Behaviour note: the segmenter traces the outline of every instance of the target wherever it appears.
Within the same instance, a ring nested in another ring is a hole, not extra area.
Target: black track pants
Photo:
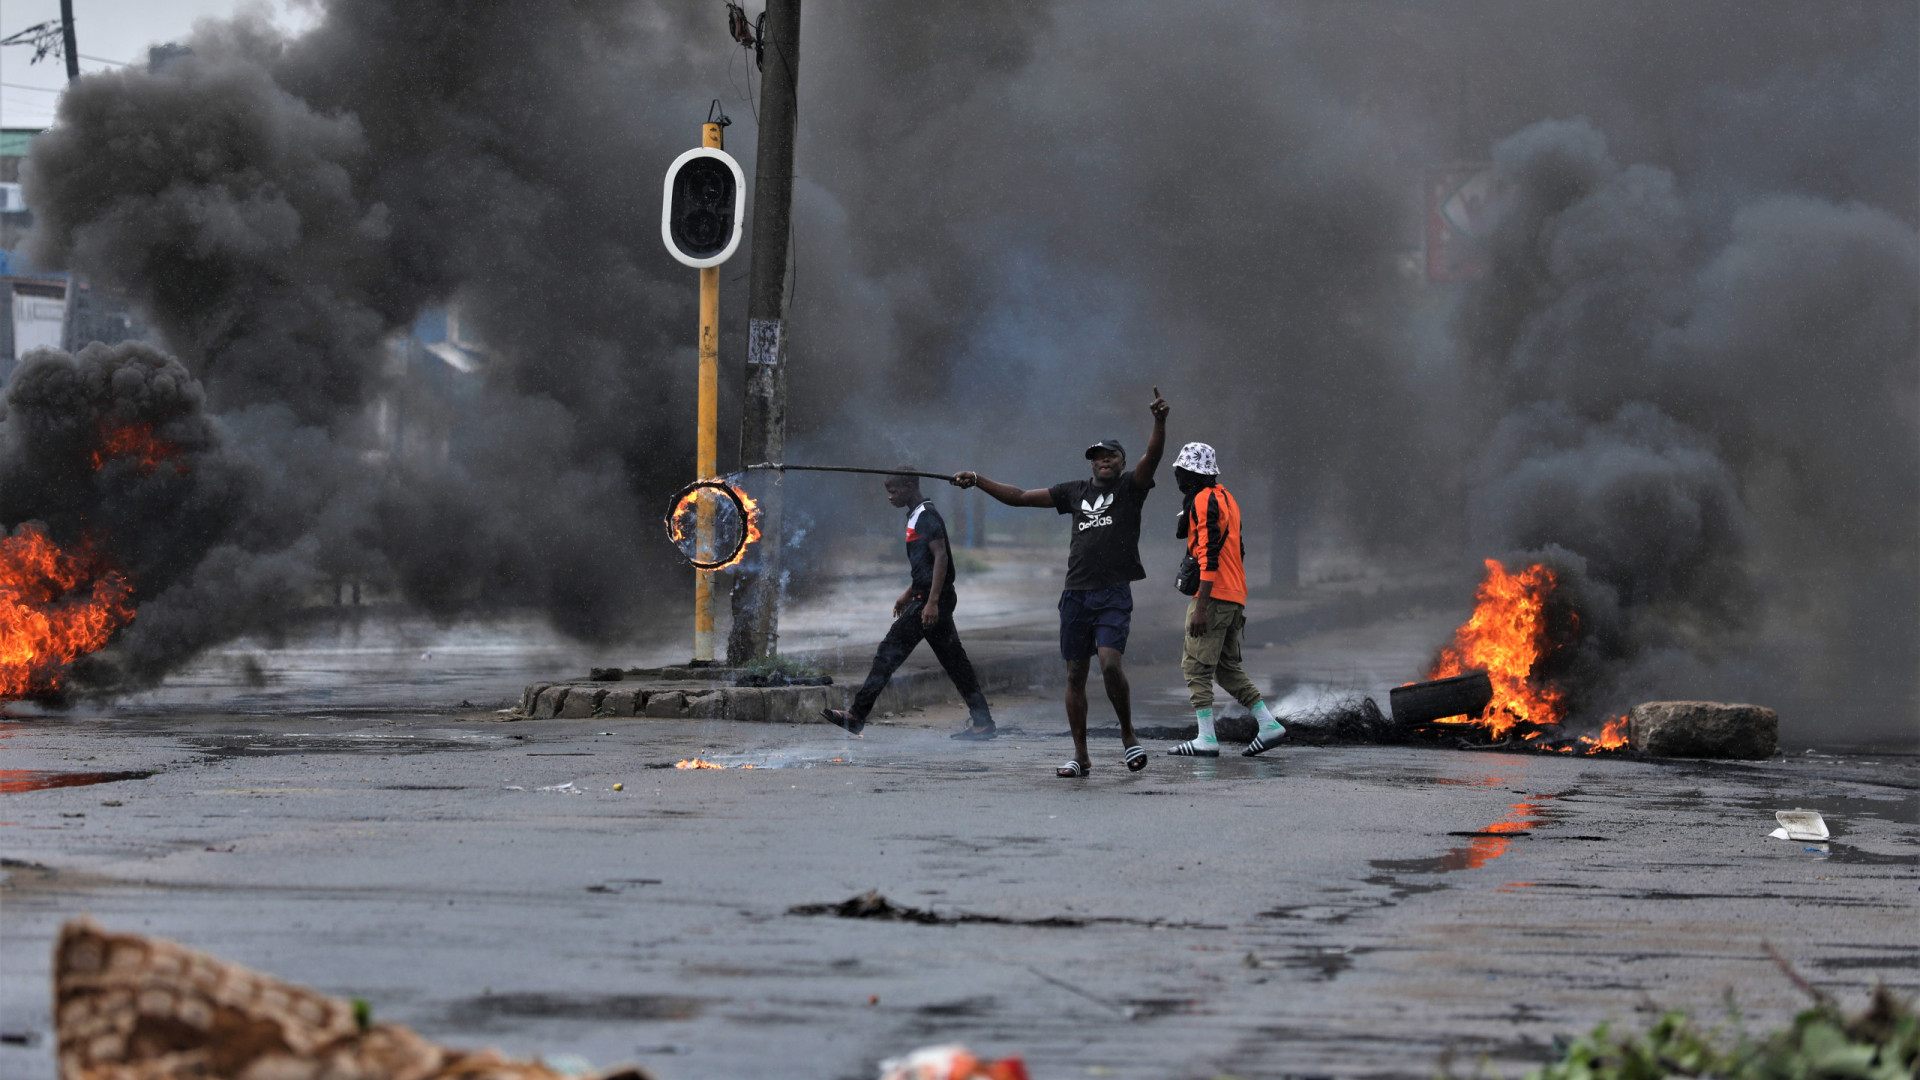
[[[915,599],[897,618],[878,647],[870,673],[855,697],[851,711],[856,717],[866,718],[893,674],[924,637],[969,708],[972,724],[978,727],[990,727],[993,723],[988,703],[958,635],[950,610],[943,610],[934,626],[925,628],[921,620],[925,599]]]

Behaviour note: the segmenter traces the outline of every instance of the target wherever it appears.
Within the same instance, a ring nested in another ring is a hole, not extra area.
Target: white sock
[[[1211,708],[1201,708],[1195,710],[1198,728],[1197,742],[1212,743],[1217,743],[1217,738],[1215,734],[1213,713]]]
[[[1264,700],[1258,700],[1251,710],[1254,717],[1259,722],[1259,735],[1266,735],[1283,733],[1286,729],[1273,715]]]

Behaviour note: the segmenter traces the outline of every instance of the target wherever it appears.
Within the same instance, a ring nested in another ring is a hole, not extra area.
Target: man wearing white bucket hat
[[[1169,755],[1213,757],[1220,755],[1212,710],[1215,680],[1252,712],[1259,725],[1256,737],[1242,754],[1253,757],[1279,744],[1285,732],[1241,667],[1241,638],[1245,623],[1246,588],[1243,568],[1244,546],[1238,502],[1218,481],[1219,471],[1213,446],[1196,442],[1183,446],[1172,469],[1184,500],[1176,535],[1187,541],[1188,555],[1182,566],[1177,587],[1195,598],[1189,604],[1182,664],[1198,726],[1197,737],[1169,749]]]

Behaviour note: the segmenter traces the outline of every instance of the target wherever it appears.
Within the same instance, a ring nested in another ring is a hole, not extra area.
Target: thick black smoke
[[[1174,399],[1174,438],[1213,441],[1248,514],[1255,563],[1292,533],[1400,565],[1550,548],[1610,627],[1582,662],[1591,710],[1646,692],[1767,698],[1807,737],[1864,736],[1915,715],[1913,230],[1920,187],[1915,8],[1908,2],[1578,4],[1499,0],[1440,6],[1042,0],[911,6],[866,0],[808,8],[803,52],[791,326],[794,460],[969,466],[1033,485],[1076,474],[1091,437],[1141,438],[1150,386]],[[617,639],[683,591],[648,523],[691,463],[693,280],[657,247],[657,179],[717,95],[737,114],[729,149],[752,163],[749,64],[724,38],[718,5],[688,2],[482,4],[331,0],[314,32],[286,42],[247,19],[201,26],[192,58],[161,71],[91,75],[72,89],[28,168],[38,257],[128,290],[205,388],[233,458],[265,477],[235,556],[258,575],[386,576],[436,612],[533,602],[576,635]],[[494,352],[481,392],[418,403],[446,420],[445,458],[371,454],[364,404],[390,389],[385,339],[427,304],[458,297]],[[1465,291],[1420,279],[1417,186],[1423,166],[1495,157],[1511,187],[1487,279]],[[825,538],[885,511],[826,484],[788,483]],[[182,601],[237,634],[262,606],[209,576]],[[742,257],[723,274],[725,419],[739,378]]]
[[[1920,584],[1913,558],[1920,545],[1920,429],[1916,429],[1916,296],[1920,294],[1920,248],[1912,225],[1876,208],[1777,195],[1737,209],[1721,243],[1700,242],[1717,231],[1664,168],[1619,166],[1592,125],[1577,121],[1536,124],[1496,148],[1508,206],[1492,241],[1493,270],[1460,314],[1462,341],[1487,388],[1515,410],[1499,421],[1471,470],[1469,508],[1474,546],[1490,553],[1555,546],[1580,557],[1562,570],[1598,605],[1591,648],[1606,655],[1606,665],[1581,664],[1578,705],[1593,713],[1614,712],[1646,696],[1726,694],[1773,698],[1799,720],[1801,736],[1899,738],[1916,708],[1912,675],[1920,668]]]
[[[63,98],[58,126],[36,141],[27,169],[37,262],[76,269],[128,295],[196,381],[229,434],[227,454],[259,482],[229,496],[219,519],[157,509],[153,517],[116,523],[131,536],[190,535],[196,555],[151,582],[137,627],[168,627],[173,654],[135,665],[146,683],[208,643],[273,626],[335,579],[386,584],[436,614],[532,603],[568,633],[605,641],[644,627],[661,587],[681,579],[650,521],[691,464],[691,335],[693,277],[660,252],[654,220],[659,167],[696,136],[708,95],[688,66],[725,70],[720,39],[692,33],[690,13],[671,5],[407,5],[341,0],[309,34],[287,41],[252,16],[199,25],[186,58],[82,79]],[[389,344],[427,306],[454,301],[490,352],[484,379],[397,378],[409,358]],[[373,402],[404,414],[418,446],[380,439]],[[65,481],[25,469],[18,482],[36,490]]]
[[[163,600],[185,588],[234,529],[249,504],[254,479],[228,459],[220,431],[205,413],[202,388],[179,362],[144,344],[126,343],[114,347],[92,344],[75,356],[44,349],[28,356],[7,385],[5,442],[0,447],[0,520],[9,531],[25,522],[42,523],[53,541],[69,551],[90,550],[130,579],[142,618],[120,638],[124,663],[144,680],[157,679],[184,653],[224,639],[223,632],[172,641],[167,624],[175,621]],[[118,682],[115,673],[96,661],[86,677]]]

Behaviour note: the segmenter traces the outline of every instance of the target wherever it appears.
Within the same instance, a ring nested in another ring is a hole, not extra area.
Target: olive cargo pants
[[[1241,667],[1241,638],[1245,623],[1244,604],[1211,600],[1206,633],[1199,636],[1186,634],[1181,667],[1189,687],[1192,706],[1196,709],[1211,708],[1214,698],[1213,685],[1216,680],[1231,696],[1250,709],[1261,700],[1260,693]],[[1189,624],[1197,599],[1190,602],[1187,611]]]

